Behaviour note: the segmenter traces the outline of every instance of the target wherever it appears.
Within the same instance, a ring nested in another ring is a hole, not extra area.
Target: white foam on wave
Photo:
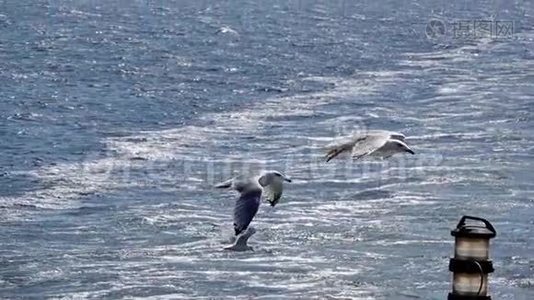
[[[360,72],[356,78],[344,80],[333,77],[311,77],[302,79],[330,84],[333,87],[329,90],[286,97],[275,97],[266,99],[236,111],[204,114],[198,119],[201,125],[154,131],[144,131],[129,136],[108,138],[103,141],[108,151],[108,156],[103,158],[90,158],[80,163],[63,163],[35,170],[30,173],[40,180],[44,188],[15,197],[2,197],[3,204],[27,204],[51,209],[77,207],[77,200],[87,195],[141,185],[133,178],[122,180],[115,180],[116,172],[121,171],[124,176],[136,169],[142,170],[150,163],[156,161],[160,162],[186,160],[207,163],[223,163],[244,162],[263,166],[274,162],[272,158],[257,159],[255,155],[261,152],[264,156],[277,150],[260,147],[256,151],[235,151],[231,145],[261,137],[262,144],[268,144],[269,137],[262,135],[262,130],[278,123],[277,118],[301,117],[313,117],[317,112],[318,107],[334,102],[339,103],[350,102],[353,96],[363,97],[377,95],[384,86],[409,80],[413,73],[408,71],[386,71]],[[428,53],[408,53],[406,63],[411,65],[415,64],[457,67],[457,59],[475,60],[473,53],[490,49],[493,44],[482,41],[479,46],[467,46],[457,49]],[[297,147],[287,142],[288,152],[294,153],[308,149],[314,149],[332,139],[322,135],[313,136],[304,134],[285,138],[284,142],[297,139],[310,144]],[[365,120],[365,115],[356,116],[335,114],[333,118],[319,121],[313,125],[322,128],[345,122],[353,124]],[[468,84],[458,85],[458,78],[441,85],[438,92],[445,97],[460,95],[470,88]],[[203,189],[204,179],[198,174],[188,174],[175,188]],[[359,183],[366,178],[354,178],[345,180],[331,179],[331,183]],[[414,140],[427,139],[426,135],[414,136]],[[451,117],[463,113],[457,110],[450,112]],[[383,114],[390,114],[388,108],[383,108]],[[372,111],[366,110],[367,117],[371,116]],[[460,77],[467,79],[465,74],[460,73]],[[297,166],[300,171],[306,171],[301,166]],[[447,117],[446,112],[438,117]],[[430,136],[435,139],[439,134]]]

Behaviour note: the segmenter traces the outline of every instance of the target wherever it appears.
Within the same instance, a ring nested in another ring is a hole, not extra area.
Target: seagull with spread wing
[[[372,156],[384,158],[387,158],[397,153],[407,152],[412,154],[416,154],[405,142],[405,136],[401,133],[382,130],[371,130],[369,131],[355,134],[349,138],[341,142],[328,146],[328,151],[326,155],[326,160],[327,162],[339,155],[343,153],[351,153],[351,156],[355,159],[359,159],[366,156]]]
[[[217,188],[231,188],[239,192],[239,197],[236,201],[234,208],[234,227],[235,235],[237,236],[246,230],[256,214],[260,205],[262,193],[267,200],[273,207],[278,202],[282,194],[284,180],[291,183],[291,179],[278,171],[264,171],[258,176],[251,177],[243,176],[238,176],[216,185]]]

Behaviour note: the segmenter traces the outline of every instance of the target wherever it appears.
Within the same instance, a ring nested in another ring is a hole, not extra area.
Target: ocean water
[[[490,277],[490,294],[496,299],[534,299],[534,120],[534,5],[528,1],[404,1],[270,1],[6,1],[0,3],[0,299],[32,298],[277,299],[444,299],[451,288],[447,261],[453,253],[451,230],[464,213],[489,219],[498,230],[490,251],[496,270]],[[222,251],[232,232],[232,208],[236,193],[213,190],[212,185],[246,169],[277,169],[294,178],[275,209],[263,204],[252,224],[258,232],[248,241],[255,251],[240,253]],[[324,163],[324,146],[335,139],[366,128],[402,131],[417,155],[401,155],[385,161],[339,159]],[[484,22],[492,26],[489,32],[463,30]]]

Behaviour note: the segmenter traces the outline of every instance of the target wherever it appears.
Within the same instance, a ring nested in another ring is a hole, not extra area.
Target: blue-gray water
[[[443,299],[451,288],[448,262],[453,246],[450,230],[464,213],[488,218],[499,231],[490,251],[496,270],[490,277],[490,292],[494,299],[534,299],[534,151],[532,141],[534,137],[534,7],[531,1],[396,1],[258,1],[75,1],[0,1],[0,298],[129,298],[138,297],[223,299],[233,297],[268,299]],[[252,225],[259,231],[249,241],[255,252],[233,253],[221,251],[230,234],[234,193],[215,191],[209,185],[249,165],[281,170],[294,178],[277,207],[262,206]],[[380,162],[322,161],[323,147],[330,139],[362,128],[399,130],[405,134],[417,154]],[[514,22],[513,35],[494,37],[456,37],[455,21],[493,20]],[[446,23],[446,34],[426,35],[426,24],[433,18]]]

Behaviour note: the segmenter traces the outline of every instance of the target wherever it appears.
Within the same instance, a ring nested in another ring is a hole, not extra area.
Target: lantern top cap
[[[463,216],[457,225],[455,229],[451,231],[451,235],[457,237],[466,237],[481,238],[485,238],[490,239],[496,237],[496,231],[490,222],[485,219],[471,216]],[[466,220],[471,220],[483,222],[485,226],[466,225]]]

